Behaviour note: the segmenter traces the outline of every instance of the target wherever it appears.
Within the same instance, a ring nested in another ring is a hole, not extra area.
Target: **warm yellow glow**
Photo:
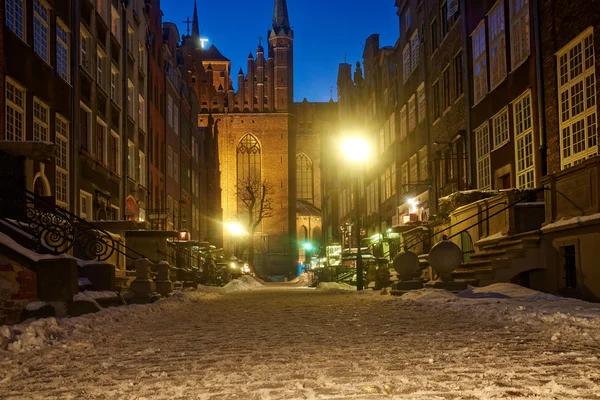
[[[245,231],[241,224],[237,223],[227,223],[226,226],[230,234],[234,235],[235,236],[239,236],[245,234]]]
[[[370,146],[369,142],[364,139],[360,137],[348,137],[343,140],[342,146],[343,154],[349,161],[354,162],[363,162],[367,160],[370,156]]]

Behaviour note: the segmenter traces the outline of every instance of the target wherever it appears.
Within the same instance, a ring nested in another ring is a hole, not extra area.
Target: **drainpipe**
[[[472,128],[471,127],[471,89],[468,58],[469,54],[468,50],[469,46],[469,36],[468,32],[466,0],[460,0],[460,7],[463,21],[463,25],[462,29],[463,33],[463,71],[465,100],[467,108],[466,129],[466,147],[465,156],[472,154],[471,147]],[[471,159],[467,159],[467,187],[472,186],[472,170]]]
[[[541,160],[541,175],[543,176],[547,175],[547,146],[546,137],[545,114],[545,106],[543,84],[542,50],[541,47],[541,28],[539,12],[539,0],[534,0],[533,5],[534,9],[533,13],[534,17],[534,32],[535,48],[536,70],[537,99],[538,101],[538,119],[539,139],[540,145],[539,152]]]
[[[80,124],[79,101],[80,97],[79,92],[79,84],[78,79],[79,73],[79,51],[71,51],[71,77],[73,98],[72,111],[72,124],[71,133],[69,165],[71,168],[69,176],[69,184],[72,189],[70,195],[70,209],[73,214],[79,215],[79,180],[75,178],[79,176],[79,160],[78,151],[80,147],[80,137],[79,130]],[[79,0],[74,0],[72,3],[73,10],[71,42],[74,49],[80,49],[79,8]]]
[[[122,7],[121,30],[121,41],[122,51],[121,60],[122,82],[122,100],[121,123],[122,153],[121,151],[122,178],[120,184],[122,218],[126,221],[127,205],[126,200],[128,195],[127,190],[127,180],[129,168],[128,159],[128,142],[129,140],[127,128],[128,114],[128,107],[127,96],[128,86],[127,77],[128,73],[127,36],[127,19],[126,0],[121,0]]]

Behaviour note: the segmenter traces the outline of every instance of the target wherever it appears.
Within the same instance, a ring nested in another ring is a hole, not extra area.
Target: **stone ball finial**
[[[443,277],[447,277],[460,266],[463,261],[463,256],[462,251],[459,246],[444,236],[442,241],[433,246],[429,253],[428,259],[431,266],[437,273]]]
[[[409,280],[414,279],[417,273],[419,265],[419,261],[418,256],[414,253],[410,251],[404,250],[396,255],[393,260],[393,266],[399,276],[400,280]]]

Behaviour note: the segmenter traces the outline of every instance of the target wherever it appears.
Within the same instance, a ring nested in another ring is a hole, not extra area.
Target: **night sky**
[[[336,84],[338,63],[343,62],[346,53],[348,62],[353,64],[357,61],[362,61],[363,44],[370,34],[379,33],[381,45],[394,45],[398,35],[398,24],[394,0],[287,0],[291,24],[295,32],[295,101],[301,101],[304,97],[311,101],[329,101],[331,87],[336,100]],[[217,46],[222,53],[232,61],[232,72],[234,84],[238,84],[236,77],[240,67],[247,73],[247,56],[250,51],[255,55],[259,35],[266,39],[268,29],[272,26],[273,0],[229,0],[224,2],[211,0],[197,0],[201,35]],[[160,5],[164,13],[163,22],[176,22],[182,35],[186,33],[186,26],[183,22],[188,16],[192,19],[194,0],[163,0]]]

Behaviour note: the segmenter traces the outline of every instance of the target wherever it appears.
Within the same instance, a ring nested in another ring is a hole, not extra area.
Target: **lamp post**
[[[355,194],[355,225],[357,249],[356,262],[357,288],[358,291],[363,290],[363,262],[361,252],[360,214],[360,201],[359,196],[360,192],[359,187],[359,174],[370,153],[370,146],[368,142],[359,136],[355,136],[344,139],[342,147],[345,158],[352,164],[356,165]]]

